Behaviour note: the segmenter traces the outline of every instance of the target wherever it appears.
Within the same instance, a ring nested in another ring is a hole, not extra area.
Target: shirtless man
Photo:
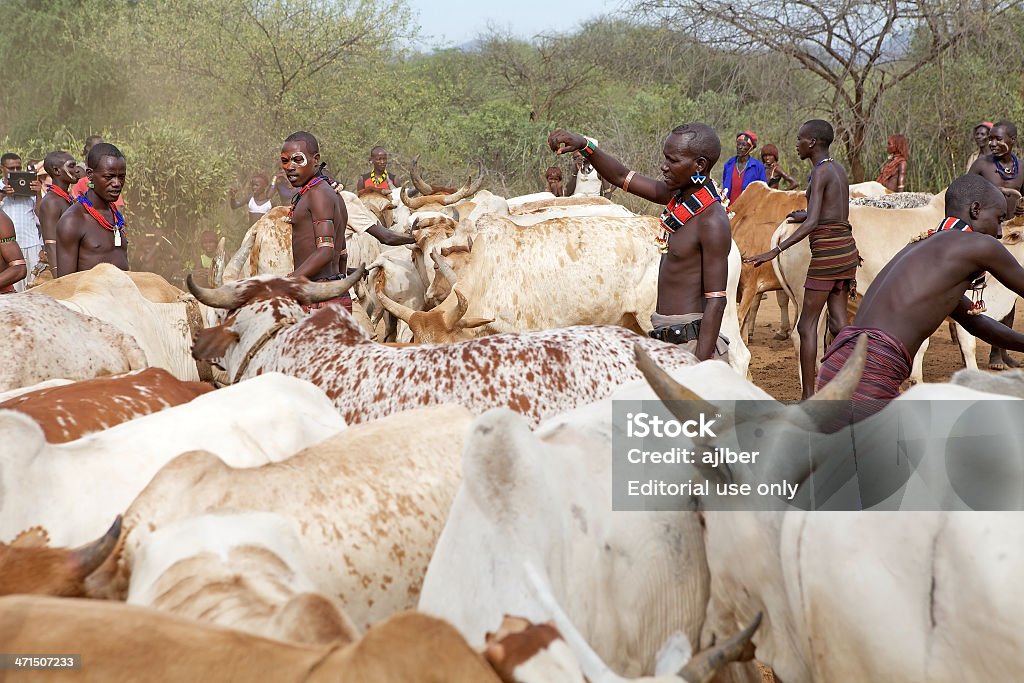
[[[53,151],[44,158],[43,167],[52,180],[52,184],[48,186],[45,196],[39,201],[36,211],[40,224],[40,229],[50,269],[55,271],[57,264],[57,223],[63,213],[75,203],[69,192],[70,186],[78,181],[78,166],[71,154],[65,151]]]
[[[800,159],[809,159],[814,163],[807,191],[808,209],[791,212],[788,217],[790,223],[801,223],[800,227],[770,251],[743,260],[758,266],[776,257],[787,249],[810,235],[811,260],[806,281],[803,304],[797,326],[800,337],[800,359],[803,400],[808,398],[814,393],[818,322],[822,309],[828,303],[828,328],[834,337],[847,323],[847,299],[855,294],[855,279],[859,256],[848,219],[849,211],[849,185],[845,169],[829,157],[829,147],[834,137],[833,126],[822,120],[809,120],[798,130],[797,152]]]
[[[27,264],[21,249],[17,243],[14,224],[5,213],[0,212],[0,295],[15,292],[14,284],[24,279],[27,275]]]
[[[858,336],[865,335],[869,338],[867,365],[853,397],[854,420],[858,420],[879,410],[899,393],[901,383],[909,377],[913,358],[923,342],[938,328],[948,315],[973,335],[992,344],[1016,350],[1024,350],[1024,335],[982,314],[981,300],[987,272],[1011,290],[1024,296],[1024,269],[1000,242],[1002,221],[1008,213],[1005,198],[997,187],[977,175],[965,175],[955,180],[946,191],[945,204],[947,217],[934,229],[913,241],[892,258],[876,277],[859,307],[855,326],[846,327],[836,338],[824,356],[818,381],[819,388],[832,379],[852,353]]]
[[[123,270],[129,270],[127,246],[123,215],[113,206],[122,193],[126,175],[126,161],[122,153],[111,143],[98,143],[91,148],[86,163],[86,174],[93,187],[78,198],[77,203],[66,210],[57,222],[57,252],[56,277],[90,269],[100,263],[109,263]]]
[[[661,218],[661,233],[656,241],[662,253],[658,282],[657,312],[653,316],[651,337],[684,346],[701,360],[716,358],[727,359],[729,340],[719,334],[727,297],[728,256],[731,246],[730,224],[709,175],[720,155],[721,143],[715,131],[705,124],[691,123],[676,127],[664,142],[660,180],[637,174],[598,147],[593,139],[559,129],[551,133],[548,139],[549,147],[558,154],[579,152],[608,183],[650,201],[667,206]]]
[[[1020,168],[1020,160],[1013,153],[1017,135],[1016,126],[1011,122],[1003,120],[996,123],[989,131],[988,146],[991,154],[979,157],[971,166],[968,173],[982,176],[997,187],[1024,193],[1024,169]],[[1009,355],[1005,349],[993,346],[990,353],[989,368],[993,370],[1002,370],[1008,367],[1018,367],[1019,363]],[[1005,326],[1013,327],[1015,307],[1001,321]],[[1007,219],[1024,214],[1024,202],[1018,201],[1014,212]]]
[[[281,168],[290,184],[296,191],[291,200],[289,215],[292,226],[292,245],[295,268],[291,275],[306,277],[313,281],[342,280],[346,274],[347,256],[345,245],[345,229],[348,219],[345,205],[323,174],[318,142],[312,134],[300,130],[284,140],[280,156]],[[330,303],[341,303],[351,314],[352,304],[350,295],[346,292],[342,297],[304,308],[308,311],[324,307]]]

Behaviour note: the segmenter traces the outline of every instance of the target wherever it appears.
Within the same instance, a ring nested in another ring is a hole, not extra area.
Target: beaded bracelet
[[[581,155],[588,159],[596,152],[597,148],[597,144],[592,138],[586,137],[587,143],[584,148],[579,151]]]

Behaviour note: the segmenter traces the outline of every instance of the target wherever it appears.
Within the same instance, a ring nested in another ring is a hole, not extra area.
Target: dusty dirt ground
[[[774,339],[774,332],[779,329],[781,320],[780,310],[773,292],[769,292],[767,298],[761,302],[750,348],[751,353],[750,372],[752,381],[779,401],[794,401],[800,399],[800,388],[798,364],[792,341],[779,341]],[[948,326],[944,323],[931,338],[924,362],[924,382],[947,382],[952,374],[963,367],[959,347],[950,340]],[[987,369],[990,346],[979,340],[976,353],[979,369]],[[1024,331],[1022,320],[1024,311],[1018,301],[1014,330]],[[1010,356],[1019,362],[1024,362],[1022,354],[1010,352]],[[790,316],[795,324],[796,314],[790,303]]]

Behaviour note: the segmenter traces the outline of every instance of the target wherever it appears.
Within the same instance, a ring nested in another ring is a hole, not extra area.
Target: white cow
[[[232,628],[279,640],[310,643],[355,642],[360,635],[335,598],[320,593],[309,575],[302,549],[298,525],[295,521],[273,513],[250,512],[224,515],[201,515],[170,524],[147,536],[136,551],[127,602],[156,609],[204,623]]]
[[[0,538],[7,539],[34,525],[45,527],[54,545],[73,546],[97,537],[109,526],[110,520],[123,511],[163,465],[185,451],[204,447],[235,467],[250,467],[286,458],[297,451],[345,428],[345,423],[327,397],[310,383],[272,372],[237,385],[201,396],[188,403],[121,424],[115,427],[65,444],[46,444],[41,428],[29,417],[14,411],[0,411]]]
[[[526,562],[543,569],[558,601],[599,656],[621,675],[652,674],[658,649],[675,630],[680,630],[697,650],[709,588],[699,517],[689,512],[611,512],[611,402],[656,398],[645,381],[627,384],[609,399],[567,412],[531,432],[525,422],[506,410],[492,410],[477,420],[468,437],[463,460],[464,477],[424,581],[419,609],[451,621],[476,646],[505,612],[540,622],[549,618],[549,610],[538,599],[524,568]],[[690,386],[699,386],[708,398],[771,400],[769,395],[741,378],[721,361],[710,361],[672,373]]]
[[[126,541],[118,575],[90,579],[91,595],[121,597],[149,535],[175,521],[197,515],[253,510],[277,513],[295,522],[308,578],[317,591],[337,598],[353,621],[362,628],[415,605],[426,568],[461,477],[459,459],[472,415],[458,406],[441,406],[404,412],[363,425],[355,425],[290,457],[287,461],[238,470],[208,452],[185,453],[165,466],[125,512]]]
[[[479,418],[468,440],[464,459],[465,477],[424,583],[420,609],[447,617],[473,642],[487,618],[503,612],[544,615],[521,564],[527,562],[541,569],[560,603],[588,641],[616,670],[650,669],[657,640],[676,627],[693,643],[705,643],[732,632],[763,610],[766,622],[755,639],[758,659],[771,665],[786,683],[844,683],[869,680],[1014,680],[1021,639],[1012,585],[1024,562],[1016,516],[972,513],[815,513],[800,512],[612,513],[609,506],[613,432],[608,402],[570,412],[530,432],[520,417],[494,410]],[[779,429],[773,458],[716,473],[735,483],[799,480],[830,463],[827,448],[807,462],[808,430],[830,410],[830,401],[816,401],[763,416]],[[965,408],[946,401],[925,422],[904,424],[908,438],[925,438],[933,463],[907,485],[905,500],[912,504],[947,491],[921,485],[946,461],[944,436]],[[733,382],[717,363],[705,363],[674,375],[712,397],[755,398],[761,391]],[[895,404],[944,398],[987,400],[998,397],[948,385],[922,385],[911,390]],[[859,375],[867,345],[862,343],[852,362],[825,391],[846,396]],[[651,378],[663,398],[695,399],[658,372]],[[675,403],[675,419],[687,420],[708,409],[689,400]],[[861,438],[870,437],[890,415],[891,407],[859,425]],[[650,399],[654,392],[633,389],[615,398]],[[1008,404],[993,404],[1004,419],[1014,413]],[[693,505],[713,505],[713,498],[698,495]],[[901,492],[878,505],[891,510]],[[1020,483],[1007,489],[1020,504]],[[849,435],[841,432],[828,438],[849,442]]]
[[[416,258],[447,249],[449,264],[469,305],[465,317],[492,320],[489,324],[465,330],[460,339],[504,332],[539,330],[583,324],[617,324],[643,333],[651,329],[650,317],[656,306],[660,254],[654,241],[659,229],[657,218],[642,216],[625,217],[555,218],[527,227],[517,226],[508,218],[491,215],[453,225],[437,225],[419,233]],[[729,255],[726,307],[720,332],[730,340],[729,363],[745,377],[751,356],[740,334],[735,301],[742,259],[734,242]],[[434,277],[434,268],[418,267],[432,280],[425,296],[429,305],[437,304],[449,294],[451,284],[444,278]]]
[[[70,310],[49,296],[32,292],[0,297],[0,345],[9,360],[0,366],[0,391],[4,392],[53,379],[81,380],[104,375],[118,374],[148,367],[146,356],[135,339],[107,322]]]
[[[195,381],[201,379],[196,364],[190,353],[192,336],[203,328],[204,307],[191,295],[175,288],[157,275],[149,273],[128,273],[110,264],[102,263],[87,271],[70,274],[34,288],[32,292],[52,296],[71,310],[103,320],[135,339],[145,354],[148,366],[163,368],[182,381]]]

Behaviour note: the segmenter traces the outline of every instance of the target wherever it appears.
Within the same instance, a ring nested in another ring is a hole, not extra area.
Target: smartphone
[[[30,187],[30,183],[37,179],[36,173],[27,172],[11,172],[6,183],[13,188],[15,196],[24,196],[31,197],[36,194]]]

